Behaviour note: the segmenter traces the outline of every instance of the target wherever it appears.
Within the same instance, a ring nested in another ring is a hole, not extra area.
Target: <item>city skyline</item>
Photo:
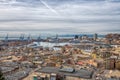
[[[1,31],[40,31],[45,32],[64,33],[75,33],[86,32],[90,33],[99,32],[103,33],[106,32],[118,32],[119,34],[120,30],[119,26],[120,24],[120,0],[51,0],[53,1],[47,0],[1,0],[0,3],[0,27]]]

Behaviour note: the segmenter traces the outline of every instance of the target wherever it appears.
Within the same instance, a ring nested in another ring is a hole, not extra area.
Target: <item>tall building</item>
[[[97,40],[98,38],[98,34],[96,32],[94,35],[94,40]]]

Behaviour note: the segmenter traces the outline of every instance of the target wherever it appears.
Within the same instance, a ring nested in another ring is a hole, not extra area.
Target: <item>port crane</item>
[[[9,39],[8,35],[8,33],[5,38],[5,43],[9,42],[8,41],[8,37]]]
[[[24,34],[21,34],[20,38],[18,39],[21,41],[25,40],[24,39]]]
[[[31,41],[31,35],[29,33],[29,36],[27,38],[27,42],[30,43]]]
[[[41,39],[40,34],[37,39],[37,41],[39,44],[40,46]]]

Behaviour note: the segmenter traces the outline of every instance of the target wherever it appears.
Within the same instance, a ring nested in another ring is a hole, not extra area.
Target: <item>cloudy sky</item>
[[[62,33],[73,33],[88,32],[92,33],[97,32],[120,32],[120,0],[0,0],[0,31],[41,31],[45,32]]]

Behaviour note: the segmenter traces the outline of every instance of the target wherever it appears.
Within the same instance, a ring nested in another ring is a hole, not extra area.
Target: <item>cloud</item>
[[[24,30],[39,30],[47,32],[47,31],[56,32],[76,33],[83,32],[120,32],[119,27],[120,23],[120,1],[118,0],[51,0],[53,1],[49,0],[1,0],[0,3],[0,26],[1,30],[19,30],[17,31]]]

